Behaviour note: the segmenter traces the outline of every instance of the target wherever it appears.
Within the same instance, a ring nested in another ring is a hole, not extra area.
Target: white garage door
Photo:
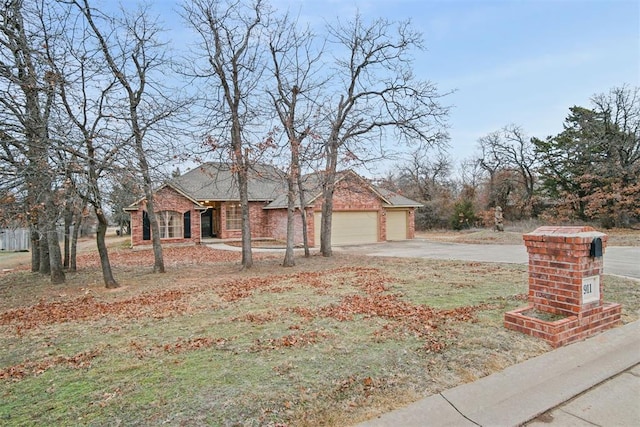
[[[387,240],[406,240],[408,233],[408,211],[404,210],[399,211],[387,211],[386,216],[386,236]]]
[[[355,244],[374,243],[378,241],[378,213],[375,211],[361,211],[357,212],[333,212],[332,221],[332,233],[331,235],[332,245],[340,245]],[[314,220],[315,242],[316,246],[320,246],[321,212],[315,212]]]

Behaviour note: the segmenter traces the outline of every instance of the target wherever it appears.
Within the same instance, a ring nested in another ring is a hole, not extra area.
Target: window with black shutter
[[[143,223],[143,240],[150,240],[151,238],[151,234],[150,223],[147,212],[143,211],[142,215]]]
[[[191,213],[192,212],[188,211],[184,213],[184,229],[183,234],[184,232],[184,238],[191,238],[191,223],[190,216],[191,218]]]

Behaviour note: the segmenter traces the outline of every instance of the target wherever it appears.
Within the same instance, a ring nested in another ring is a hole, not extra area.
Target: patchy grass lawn
[[[281,256],[255,254],[256,266],[249,272],[238,272],[239,253],[189,247],[164,250],[168,272],[160,276],[151,272],[151,251],[114,250],[111,257],[121,288],[109,291],[103,287],[95,253],[82,254],[77,261],[81,271],[69,275],[66,285],[53,286],[37,274],[19,270],[0,277],[0,425],[349,425],[445,389],[474,380],[551,349],[542,341],[502,328],[503,312],[525,305],[526,267],[516,265],[349,256],[298,258],[296,268],[280,268]],[[605,299],[622,303],[624,323],[639,318],[640,295],[637,282],[609,276],[605,277]]]

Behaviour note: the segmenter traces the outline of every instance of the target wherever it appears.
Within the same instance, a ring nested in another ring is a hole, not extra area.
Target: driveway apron
[[[387,242],[369,245],[349,246],[343,246],[340,250],[372,256],[457,260],[481,262],[494,262],[524,264],[528,263],[528,255],[524,245],[465,244],[436,242],[419,239],[405,241]],[[605,273],[640,279],[640,247],[621,247],[612,246],[605,249]]]

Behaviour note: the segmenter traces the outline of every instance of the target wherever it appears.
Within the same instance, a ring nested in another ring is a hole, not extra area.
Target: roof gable
[[[179,194],[184,197],[195,205],[197,210],[206,210],[206,207],[202,206],[202,204],[170,183],[165,183],[153,192],[156,193],[166,188],[169,188],[175,191]],[[142,197],[123,209],[125,211],[135,211],[139,209],[140,203],[144,201],[147,197]]]
[[[392,191],[380,188],[371,184],[368,180],[351,170],[346,170],[337,173],[336,184],[348,179],[355,179],[361,182],[364,188],[370,191],[384,203],[387,207],[421,207],[423,204],[407,198]],[[322,194],[323,172],[317,172],[303,176],[303,185],[305,192],[305,207],[314,203]],[[279,209],[287,207],[287,194],[283,193],[266,206],[265,209]],[[300,202],[296,199],[296,207],[300,208]]]

